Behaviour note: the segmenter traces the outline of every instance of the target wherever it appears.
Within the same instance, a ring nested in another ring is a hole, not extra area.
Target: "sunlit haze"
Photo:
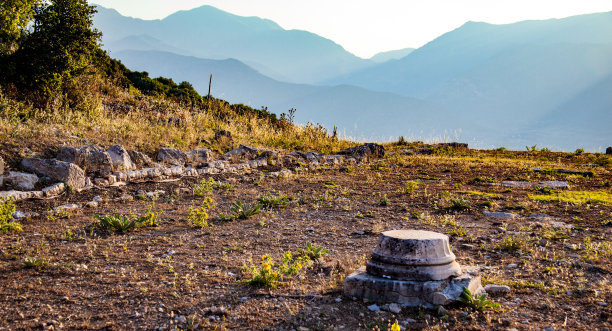
[[[454,0],[434,0],[424,1],[402,0],[311,0],[307,1],[285,0],[131,0],[98,0],[91,2],[117,10],[123,15],[146,19],[160,19],[180,10],[186,10],[205,5],[211,5],[225,11],[242,16],[256,16],[273,20],[286,29],[298,29],[310,31],[337,42],[349,51],[361,57],[367,58],[379,52],[410,47],[417,48],[442,34],[458,27],[467,21],[480,21],[497,24],[502,24],[531,19],[559,18],[587,13],[612,11],[612,1],[608,0],[571,1],[565,0],[505,0],[501,1],[481,0],[458,1]]]

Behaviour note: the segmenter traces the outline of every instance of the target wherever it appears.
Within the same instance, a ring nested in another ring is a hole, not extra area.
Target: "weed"
[[[509,252],[524,251],[527,247],[528,243],[526,239],[516,236],[505,236],[501,242],[495,245],[495,248],[500,250]]]
[[[244,220],[254,215],[261,213],[261,205],[253,205],[253,206],[246,204],[244,204],[240,201],[238,201],[233,203],[231,208],[230,209],[232,213],[235,218]]]
[[[266,195],[262,195],[257,198],[257,200],[261,205],[264,209],[283,208],[289,205],[294,199],[294,198],[283,194],[275,195],[271,192]]]
[[[202,228],[210,226],[208,220],[209,216],[207,211],[214,208],[214,203],[212,197],[208,197],[204,199],[200,207],[190,207],[189,210],[188,221],[191,226],[194,227]]]
[[[481,296],[474,295],[470,292],[468,288],[463,287],[463,291],[459,300],[466,306],[467,306],[470,311],[477,311],[482,312],[489,309],[496,308],[500,307],[500,305],[491,301],[491,300],[487,299],[487,295],[485,294],[479,295]]]
[[[460,191],[457,193],[472,195],[477,196],[481,196],[487,198],[495,198],[499,196],[496,194],[483,192],[477,191]]]
[[[47,266],[48,265],[48,261],[43,257],[38,258],[32,257],[26,257],[21,261],[23,265],[29,268],[43,268]]]
[[[316,261],[322,257],[328,254],[329,254],[329,250],[324,248],[321,246],[318,247],[314,245],[307,241],[307,245],[305,249],[298,249],[296,256],[297,255],[304,256],[308,258],[310,260]]]
[[[469,202],[461,198],[453,198],[449,200],[451,204],[450,209],[459,211],[470,210],[471,206]]]
[[[137,219],[131,219],[126,216],[118,214],[112,215],[103,215],[105,216],[97,215],[92,216],[100,221],[100,226],[103,228],[114,230],[122,233],[127,232],[131,230],[137,226]]]
[[[485,178],[479,177],[474,177],[470,182],[470,184],[487,183],[495,183],[495,180],[490,178],[484,177]]]
[[[382,206],[387,206],[389,205],[389,201],[387,197],[387,194],[384,194],[383,199],[382,197],[380,201],[379,200],[379,205]]]
[[[204,196],[210,193],[214,190],[222,189],[226,191],[231,191],[234,187],[232,184],[215,181],[211,176],[206,179],[202,179],[198,184],[194,185],[193,190],[193,194],[196,196]]]
[[[466,232],[464,228],[460,227],[456,227],[451,230],[446,232],[446,234],[453,236],[459,237],[463,237],[466,236]]]
[[[612,256],[612,242],[608,241],[598,242],[592,241],[592,237],[588,236],[584,238],[582,245],[583,253],[584,258],[588,261],[597,261],[601,257],[608,258]]]
[[[601,205],[612,206],[612,194],[605,191],[564,191],[555,193],[554,195],[529,195],[529,198],[535,201],[548,202],[564,202],[578,205],[583,204],[597,204]]]
[[[22,227],[20,223],[14,222],[13,214],[16,210],[15,205],[11,198],[7,200],[0,201],[0,232],[4,233],[15,232],[22,232]]]
[[[335,183],[330,181],[326,182],[322,185],[326,188],[331,189],[338,187],[339,186]]]
[[[558,240],[567,239],[569,238],[569,234],[565,231],[561,229],[559,229],[552,227],[554,228],[547,228],[543,229],[541,236],[543,238],[555,241]]]
[[[372,210],[368,210],[364,216],[370,218],[375,218],[376,216],[374,211]]]
[[[399,193],[410,194],[412,194],[418,187],[418,182],[412,181],[408,181],[402,190],[399,190]]]
[[[145,214],[137,219],[137,223],[138,227],[156,227],[160,225],[160,221],[159,216],[164,212],[161,210],[157,211],[157,212],[153,210],[155,205],[156,204],[152,203],[146,208]]]
[[[279,264],[277,266],[269,255],[263,255],[261,265],[259,268],[254,266],[246,269],[244,271],[250,274],[250,278],[239,282],[259,287],[265,287],[276,288],[282,281],[286,277],[290,277],[296,274],[310,262],[310,260],[306,255],[295,258],[292,253],[289,251],[283,255],[283,261]]]

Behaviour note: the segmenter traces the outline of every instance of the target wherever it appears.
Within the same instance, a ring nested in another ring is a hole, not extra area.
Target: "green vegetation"
[[[216,181],[211,177],[206,178],[208,179],[203,179],[198,183],[194,185],[193,190],[193,194],[196,196],[204,196],[210,193],[214,190],[222,189],[228,191],[234,188],[233,184],[218,182],[220,181]]]
[[[470,292],[468,288],[463,287],[463,291],[459,300],[471,311],[475,311],[482,312],[489,309],[496,308],[500,307],[500,305],[491,301],[491,300],[487,299],[487,295],[485,294],[479,295],[481,296],[474,295]]]
[[[160,221],[158,217],[162,212],[160,211],[157,212],[153,211],[154,204],[150,204],[147,208],[144,216],[137,217],[130,212],[129,216],[119,214],[107,215],[94,215],[93,217],[99,220],[99,225],[103,228],[112,230],[123,233],[130,231],[138,227],[155,227],[160,225]]]
[[[232,204],[231,210],[232,214],[235,218],[245,220],[249,218],[254,215],[261,213],[261,205],[255,205],[243,204],[240,200]]]
[[[536,195],[529,195],[529,198],[536,201],[549,202],[554,202],[556,201],[580,205],[581,204],[597,204],[601,205],[612,206],[612,194],[605,191],[561,191],[554,194]]]
[[[38,257],[40,258],[32,257],[26,257],[21,261],[23,265],[29,268],[43,268],[47,266],[48,262],[44,257]]]
[[[190,207],[189,210],[188,221],[191,226],[194,227],[202,228],[210,226],[208,222],[209,215],[208,214],[208,210],[214,208],[214,203],[212,197],[208,197],[204,199],[200,207]]]
[[[459,211],[470,210],[471,206],[469,202],[468,201],[461,198],[451,198],[450,201],[450,209]]]
[[[258,197],[257,200],[261,206],[265,209],[283,208],[286,207],[292,203],[294,199],[293,197],[290,197],[281,193],[277,195],[274,194],[274,192],[270,192],[267,194],[265,194]]]
[[[20,223],[14,222],[13,213],[17,210],[12,200],[8,200],[4,200],[0,201],[0,232],[4,233],[15,232],[22,232],[22,227]]]
[[[482,192],[478,191],[459,191],[458,193],[471,195],[480,196],[487,198],[496,198],[500,196],[498,194]]]
[[[321,246],[318,247],[307,241],[307,245],[305,249],[298,249],[297,254],[297,255],[306,257],[310,260],[316,261],[328,254],[329,254],[329,250],[328,250]]]

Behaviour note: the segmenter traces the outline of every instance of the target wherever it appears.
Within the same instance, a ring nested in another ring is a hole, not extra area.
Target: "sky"
[[[612,11],[612,0],[375,0],[193,0],[97,0],[89,2],[116,9],[123,15],[146,19],[160,19],[180,10],[186,10],[205,5],[210,5],[239,16],[256,16],[273,20],[285,29],[297,29],[309,31],[334,41],[353,54],[367,59],[379,52],[410,47],[417,48],[441,35],[458,27],[468,21],[478,21],[496,24],[504,24],[531,19],[542,19],[559,18],[588,13]]]

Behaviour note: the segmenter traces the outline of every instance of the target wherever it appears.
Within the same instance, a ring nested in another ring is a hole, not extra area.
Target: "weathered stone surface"
[[[44,195],[44,197],[53,197],[58,195],[62,193],[65,189],[65,184],[63,183],[57,183],[55,184],[50,186],[43,189],[42,191]]]
[[[419,230],[396,230],[384,232],[380,236],[378,245],[371,254],[372,258],[367,265],[368,274],[381,277],[388,277],[400,280],[439,280],[460,274],[460,267],[455,261],[455,256],[450,250],[448,236],[438,233]]]
[[[369,160],[367,159],[381,158],[385,156],[385,151],[384,146],[373,143],[369,143],[347,149],[340,152],[340,154],[351,156],[357,159],[364,159]]]
[[[57,160],[73,163],[77,165],[88,172],[94,172],[99,174],[103,177],[111,173],[113,162],[108,152],[101,147],[96,145],[85,145],[81,146],[66,146],[60,148],[57,156]]]
[[[147,155],[143,153],[137,151],[131,150],[129,150],[128,153],[130,157],[136,168],[149,167],[154,166],[155,164],[151,158]]]
[[[464,268],[459,276],[440,280],[425,281],[409,280],[397,280],[373,276],[367,273],[364,266],[347,277],[344,283],[344,292],[346,296],[351,297],[363,298],[369,301],[381,303],[395,303],[405,306],[424,306],[430,308],[440,305],[444,305],[449,304],[459,299],[461,295],[463,287],[467,287],[472,293],[481,294],[484,290],[481,285],[480,277],[476,268]]]
[[[17,172],[10,171],[8,175],[4,177],[5,182],[9,184],[14,186],[19,189],[22,190],[30,191],[34,189],[39,180],[38,176],[32,174]]]
[[[543,187],[545,187],[551,189],[568,189],[571,187],[570,186],[567,182],[561,181],[546,181],[538,183],[538,186]]]
[[[488,294],[493,295],[500,295],[510,293],[511,289],[509,286],[505,285],[487,284],[484,288],[484,289]]]
[[[501,184],[503,187],[514,188],[529,188],[534,186],[534,184],[530,182],[522,181],[502,181]]]
[[[5,165],[4,161],[2,157],[0,157],[0,177],[3,174],[5,169]],[[1,186],[1,182],[0,184]]]
[[[108,153],[112,161],[113,168],[116,170],[131,170],[136,168],[136,166],[132,160],[128,152],[123,146],[119,145],[112,145],[107,149],[107,153]]]
[[[77,210],[81,208],[82,207],[78,204],[65,204],[67,205],[62,205],[55,208],[54,211],[57,212],[72,212]]]
[[[485,216],[493,218],[502,219],[512,219],[517,218],[520,216],[518,214],[503,212],[492,212],[484,211],[483,214]]]
[[[243,145],[240,145],[239,147],[232,150],[226,153],[225,156],[228,159],[235,161],[244,160],[248,160],[256,158],[258,156],[259,150],[256,148],[251,147]]]
[[[185,164],[187,160],[187,154],[177,149],[171,148],[161,148],[157,154],[157,160],[170,165],[181,166]]]
[[[200,149],[195,149],[187,153],[187,164],[192,165],[190,166],[198,167],[205,164],[213,159],[213,152],[208,149],[202,148]]]
[[[47,176],[55,180],[62,181],[71,187],[76,190],[80,190],[86,187],[87,181],[86,182],[85,172],[78,166],[76,164],[53,159],[24,158],[21,163],[22,167],[27,170],[43,176]]]

